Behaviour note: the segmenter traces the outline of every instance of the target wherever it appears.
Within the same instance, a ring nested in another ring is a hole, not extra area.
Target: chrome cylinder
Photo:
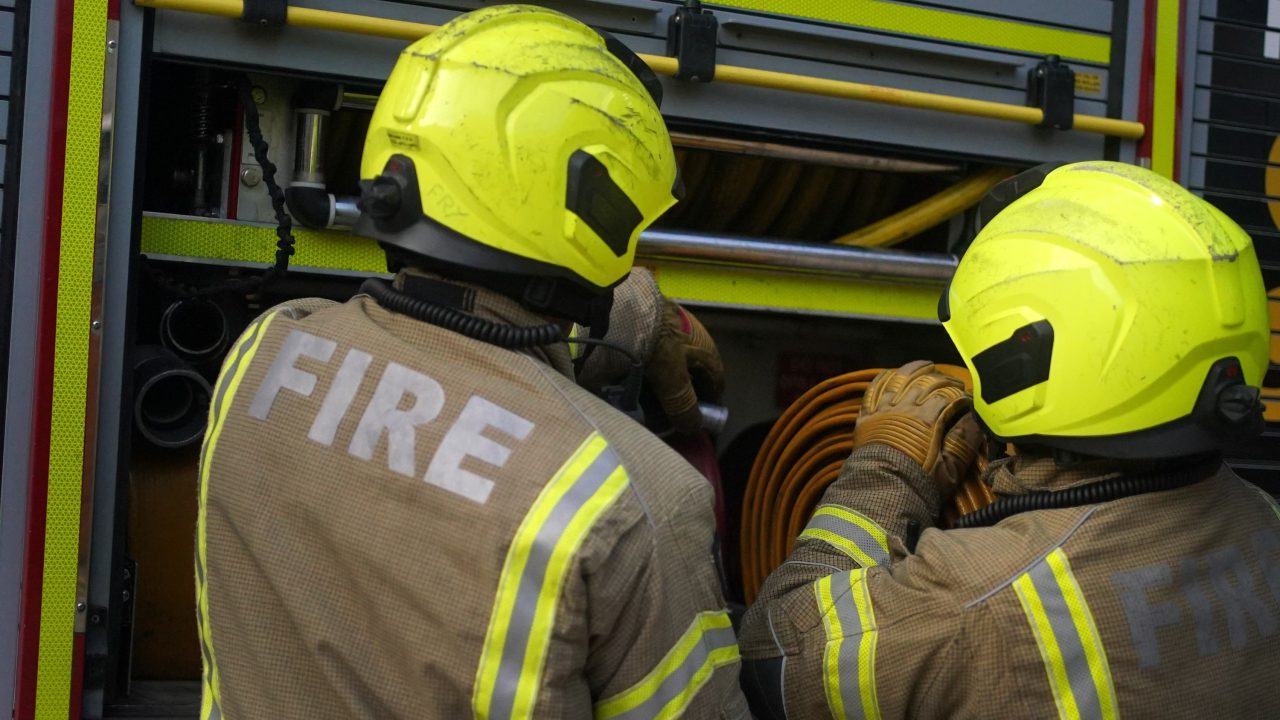
[[[294,171],[292,185],[306,185],[324,188],[325,172],[323,156],[329,112],[305,107],[296,111],[297,125],[295,137]]]
[[[329,227],[336,227],[349,228],[354,226],[360,215],[358,204],[359,198],[354,196],[332,196],[332,218]]]
[[[733,236],[707,235],[689,232],[651,229],[641,233],[637,256],[647,259],[723,265],[762,270],[779,270],[845,277],[874,278],[910,281],[945,282],[954,272],[958,260],[953,256],[812,243],[790,242]]]

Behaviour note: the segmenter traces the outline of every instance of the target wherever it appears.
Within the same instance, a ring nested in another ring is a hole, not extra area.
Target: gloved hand
[[[719,405],[724,389],[724,368],[717,347],[703,325],[688,311],[664,297],[663,320],[659,328],[653,352],[645,368],[645,379],[675,429],[680,432],[692,432],[700,429],[702,420],[698,405],[699,399]]]
[[[648,270],[636,266],[627,279],[616,288],[609,328],[604,340],[623,347],[636,356],[642,364],[646,388],[652,392],[675,429],[683,433],[698,430],[702,421],[697,405],[699,400],[718,403],[723,393],[724,378],[722,361],[714,343],[700,322],[685,309],[661,295],[654,278]],[[621,383],[630,370],[629,361],[618,353],[599,347],[590,355],[579,373],[578,381],[584,388],[597,393],[606,385]]]
[[[917,462],[931,476],[943,454],[944,442],[956,419],[970,410],[972,402],[961,381],[938,372],[930,361],[915,361],[895,370],[886,370],[874,379],[864,395],[855,431],[854,448],[871,443],[882,443],[901,451]],[[952,446],[958,451],[968,444],[967,427],[953,436]],[[956,465],[949,459],[949,467]],[[955,463],[964,458],[957,457]]]
[[[945,436],[941,453],[933,470],[933,479],[943,498],[950,498],[965,479],[982,451],[986,438],[974,415],[970,412],[960,417]]]

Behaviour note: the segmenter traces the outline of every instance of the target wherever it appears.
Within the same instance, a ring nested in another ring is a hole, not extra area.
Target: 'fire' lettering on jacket
[[[395,362],[385,364],[369,403],[360,411],[360,419],[346,449],[350,455],[370,462],[385,437],[388,469],[415,478],[420,464],[416,455],[417,428],[436,421],[445,404],[445,391],[438,381],[418,371]],[[516,443],[526,440],[535,427],[534,423],[478,395],[472,395],[453,421],[426,466],[423,481],[483,505],[494,487],[494,479],[462,467],[468,457],[498,469],[505,466]],[[249,417],[266,422],[274,406],[286,393],[310,400],[319,378],[296,365],[302,357],[329,366],[337,348],[336,342],[294,328],[282,343],[249,407]],[[331,448],[341,423],[351,414],[353,404],[373,362],[372,354],[352,347],[345,353],[310,427],[308,439]],[[494,439],[492,432],[505,436],[504,441]]]
[[[1140,666],[1147,669],[1159,666],[1161,659],[1161,643],[1194,642],[1201,656],[1210,656],[1226,648],[1238,650],[1250,644],[1275,635],[1280,628],[1280,530],[1264,528],[1252,534],[1252,544],[1257,566],[1249,562],[1239,546],[1227,545],[1199,556],[1183,558],[1177,564],[1163,562],[1114,573],[1111,578],[1123,606]]]

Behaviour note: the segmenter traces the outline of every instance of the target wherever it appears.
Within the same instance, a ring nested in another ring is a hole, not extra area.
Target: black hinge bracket
[[[287,18],[288,0],[244,0],[241,20],[247,23],[264,27],[280,27],[285,25]]]
[[[1043,119],[1039,127],[1067,130],[1072,129],[1074,118],[1075,88],[1075,73],[1069,65],[1062,63],[1058,55],[1050,55],[1032,69],[1028,76],[1027,101],[1030,106],[1037,107],[1043,111]]]
[[[698,0],[689,0],[684,6],[677,9],[669,18],[668,29],[667,55],[674,57],[678,60],[677,80],[706,83],[714,80],[718,38],[718,20],[710,11],[704,10]]]

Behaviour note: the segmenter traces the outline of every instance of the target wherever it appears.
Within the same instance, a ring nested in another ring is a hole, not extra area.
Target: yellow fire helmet
[[[1170,458],[1213,451],[1256,435],[1263,428],[1258,388],[1268,367],[1269,331],[1265,290],[1251,237],[1216,208],[1154,172],[1117,162],[1084,162],[1025,172],[992,191],[998,203],[1012,201],[981,228],[940,301],[939,316],[973,375],[976,413],[995,436],[1018,444],[1044,446],[1083,455],[1116,458]]]
[[[526,4],[487,7],[458,17],[403,51],[381,94],[368,129],[362,162],[362,214],[355,231],[382,242],[393,270],[406,259],[446,269],[451,276],[483,283],[553,315],[590,323],[586,306],[602,298],[631,271],[638,235],[676,201],[677,167],[669,135],[659,110],[661,87],[655,75],[624,45],[563,14]]]

